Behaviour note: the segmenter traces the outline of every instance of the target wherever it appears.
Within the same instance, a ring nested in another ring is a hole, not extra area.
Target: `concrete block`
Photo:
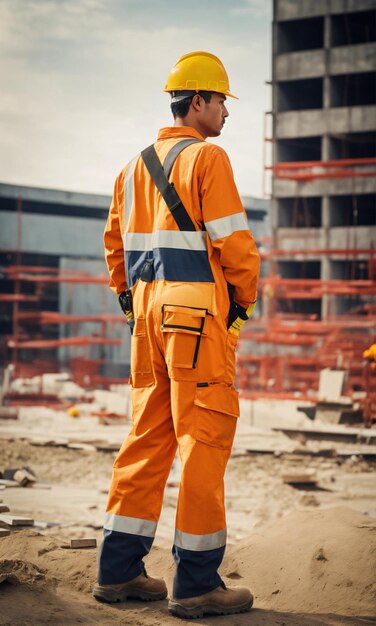
[[[339,401],[342,397],[342,391],[346,375],[346,371],[340,370],[332,370],[327,368],[320,371],[318,396],[320,401]]]

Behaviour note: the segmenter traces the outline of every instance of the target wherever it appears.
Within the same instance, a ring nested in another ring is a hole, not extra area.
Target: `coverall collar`
[[[158,140],[169,139],[174,138],[178,139],[179,138],[185,138],[190,137],[195,138],[200,140],[204,140],[200,133],[193,128],[188,126],[179,126],[177,127],[167,127],[161,128],[158,134]]]

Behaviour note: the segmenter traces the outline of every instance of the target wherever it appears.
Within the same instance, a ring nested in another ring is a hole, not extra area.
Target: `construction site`
[[[264,113],[263,198],[249,196],[241,198],[262,260],[257,307],[238,337],[235,384],[239,392],[241,413],[226,478],[228,548],[222,568],[224,582],[247,584],[256,592],[253,612],[215,619],[226,626],[345,626],[376,623],[376,483],[376,370],[366,352],[376,341],[376,0],[273,0],[270,110]],[[130,331],[111,290],[103,252],[103,232],[111,197],[2,183],[0,189],[0,592],[0,625],[5,626],[97,624],[101,625],[160,626],[177,623],[162,601],[145,605],[133,601],[114,606],[96,605],[90,594],[96,575],[96,549],[101,543],[103,518],[113,461],[133,422],[130,386]],[[146,561],[148,569],[159,572],[171,587],[174,569],[170,552],[179,487],[180,460],[177,456],[168,479],[155,547]],[[210,616],[195,623],[212,624]]]

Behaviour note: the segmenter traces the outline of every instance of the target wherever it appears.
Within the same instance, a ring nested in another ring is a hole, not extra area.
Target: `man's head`
[[[171,108],[175,121],[176,126],[186,125],[195,128],[205,138],[209,136],[213,137],[219,135],[225,122],[225,118],[229,115],[225,104],[226,96],[237,98],[230,91],[227,73],[221,61],[215,55],[205,52],[192,52],[181,57],[173,67],[168,77],[164,90],[171,94]]]
[[[200,133],[203,138],[219,136],[225,123],[225,119],[229,114],[225,104],[226,96],[216,92],[201,91],[197,92],[193,92],[184,98],[174,101],[174,96],[172,95],[171,109],[174,117],[176,126],[190,126],[196,129]]]

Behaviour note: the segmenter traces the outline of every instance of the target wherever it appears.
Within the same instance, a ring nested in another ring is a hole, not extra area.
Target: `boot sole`
[[[99,585],[95,585],[92,594],[96,600],[107,603],[125,602],[129,600],[156,601],[165,599],[167,596],[167,591],[163,592],[149,592],[135,588],[131,588],[124,590],[107,589]]]
[[[186,607],[180,604],[176,601],[169,601],[168,610],[173,614],[181,618],[192,619],[201,618],[205,615],[226,615],[242,613],[250,610],[253,604],[253,597],[245,603],[230,607],[223,607],[223,606],[212,602],[201,605],[198,605],[194,607]]]

